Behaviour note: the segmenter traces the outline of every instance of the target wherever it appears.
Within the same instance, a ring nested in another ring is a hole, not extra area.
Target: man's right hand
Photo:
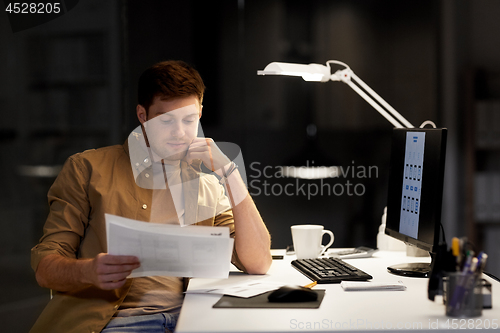
[[[140,263],[138,258],[134,256],[111,255],[106,253],[99,253],[90,263],[90,271],[87,276],[90,280],[90,283],[101,289],[110,290],[122,287],[125,284],[127,276],[129,276],[134,269],[140,267]]]
[[[50,254],[41,259],[36,270],[36,280],[40,286],[62,292],[76,290],[87,287],[90,284],[102,289],[109,290],[119,288],[124,285],[126,281],[126,277],[130,275],[132,271],[140,266],[138,258],[134,256],[118,256],[101,253],[92,259],[81,259],[67,258],[57,254]]]

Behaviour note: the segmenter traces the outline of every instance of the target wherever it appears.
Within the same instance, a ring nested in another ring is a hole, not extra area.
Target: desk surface
[[[493,285],[493,309],[483,310],[482,317],[467,319],[458,319],[444,316],[445,310],[441,297],[437,297],[435,303],[427,299],[427,279],[400,277],[388,273],[386,267],[392,265],[407,262],[430,262],[430,258],[407,257],[404,252],[379,251],[371,258],[345,260],[349,263],[373,276],[373,282],[393,282],[401,280],[407,287],[406,291],[345,292],[338,284],[324,284],[316,286],[317,289],[326,289],[325,297],[319,309],[231,309],[211,308],[222,296],[212,295],[186,294],[176,331],[180,333],[211,332],[215,333],[230,332],[299,332],[333,331],[337,332],[348,331],[406,331],[411,329],[425,332],[455,328],[472,329],[500,328],[500,283],[487,278]],[[284,256],[284,260],[274,260],[268,274],[260,276],[232,272],[227,280],[203,279],[192,279],[189,288],[209,288],[215,285],[253,279],[303,285],[312,282],[291,266],[292,256]],[[273,250],[273,254],[284,254],[284,251]]]

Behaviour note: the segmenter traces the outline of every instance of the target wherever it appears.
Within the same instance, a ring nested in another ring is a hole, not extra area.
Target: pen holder
[[[458,273],[449,273],[447,276],[443,277],[443,298],[446,308],[446,316],[466,318],[482,316],[483,298],[482,292],[483,282],[476,274],[465,274],[457,272]]]

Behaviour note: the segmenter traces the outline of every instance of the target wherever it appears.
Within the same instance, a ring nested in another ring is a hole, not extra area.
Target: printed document
[[[234,241],[230,236],[228,227],[192,226],[182,226],[143,222],[113,215],[105,214],[106,224],[108,253],[114,255],[133,255],[139,258],[141,266],[133,271],[129,277],[154,276],[198,277],[207,278],[228,278]]]
[[[228,295],[238,297],[247,298],[262,294],[271,290],[275,290],[284,285],[284,283],[264,281],[250,279],[248,280],[227,285],[212,286],[214,288],[193,289],[189,289],[184,293],[191,294],[213,294]]]

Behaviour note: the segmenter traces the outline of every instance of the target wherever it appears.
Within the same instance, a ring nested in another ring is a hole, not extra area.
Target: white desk
[[[215,333],[230,332],[316,332],[333,331],[337,332],[354,331],[405,331],[412,329],[422,332],[436,332],[437,327],[441,330],[448,328],[495,328],[500,329],[500,283],[487,278],[493,285],[493,309],[484,310],[481,317],[470,319],[457,319],[445,316],[445,310],[441,297],[437,297],[435,303],[427,299],[427,279],[400,277],[388,273],[386,267],[395,264],[407,262],[429,262],[430,258],[406,257],[405,253],[380,251],[371,258],[345,260],[349,263],[373,276],[373,281],[402,281],[407,287],[407,291],[346,292],[337,284],[319,284],[314,289],[326,289],[326,294],[319,309],[235,309],[211,308],[220,299],[218,295],[187,294],[179,319],[176,331],[180,333],[211,332]],[[284,256],[284,260],[274,260],[271,268],[267,275],[253,276],[234,272],[228,280],[192,279],[189,288],[206,288],[222,282],[233,283],[251,278],[294,284],[303,285],[312,282],[291,266],[292,256]],[[284,251],[277,252],[284,255]]]

